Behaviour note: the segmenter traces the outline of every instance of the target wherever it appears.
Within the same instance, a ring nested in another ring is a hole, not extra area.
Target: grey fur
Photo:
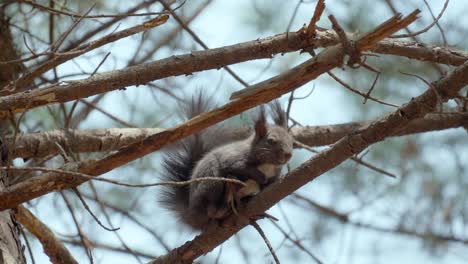
[[[280,174],[282,166],[290,160],[292,151],[293,143],[292,137],[288,132],[284,113],[278,103],[272,107],[273,117],[276,124],[267,124],[265,112],[261,106],[260,114],[255,123],[255,131],[247,139],[231,142],[226,137],[224,132],[226,128],[218,126],[211,127],[201,133],[183,140],[176,149],[166,154],[164,161],[165,172],[162,178],[166,180],[180,181],[205,177],[235,178],[244,181],[252,179],[262,188],[275,181]],[[179,187],[171,186],[167,187],[162,201],[166,207],[175,212],[182,222],[195,229],[202,230],[212,221],[222,217],[229,210],[225,198],[226,183],[219,181],[205,181],[192,184],[188,187]],[[186,112],[188,118],[209,110],[210,105],[201,94],[191,100]]]

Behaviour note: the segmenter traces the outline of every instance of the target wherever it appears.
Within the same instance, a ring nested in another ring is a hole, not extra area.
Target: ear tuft
[[[257,138],[261,138],[265,136],[267,132],[266,122],[266,118],[265,109],[263,105],[260,107],[259,115],[255,123],[255,134]]]
[[[181,116],[185,119],[190,119],[196,116],[209,111],[217,107],[215,103],[214,104],[213,96],[208,94],[203,88],[197,88],[196,92],[189,98],[185,98],[185,99],[179,102],[179,109],[181,109]]]
[[[269,105],[272,112],[272,117],[275,124],[282,127],[287,128],[287,120],[285,111],[283,110],[279,101],[277,100],[273,101],[269,104]]]

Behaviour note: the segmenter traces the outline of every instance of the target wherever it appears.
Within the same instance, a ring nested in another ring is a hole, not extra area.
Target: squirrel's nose
[[[291,153],[284,153],[284,156],[287,161],[289,161],[291,159],[292,155]]]

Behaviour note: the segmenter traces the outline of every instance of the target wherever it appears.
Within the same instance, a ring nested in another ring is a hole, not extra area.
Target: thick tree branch
[[[354,122],[334,125],[314,126],[313,127],[309,126],[294,128],[292,130],[295,139],[309,146],[320,146],[332,144],[353,131],[358,131],[364,128],[373,122]],[[410,121],[408,125],[389,135],[390,136],[403,136],[418,133],[437,131],[451,128],[464,127],[468,125],[468,113],[432,113],[420,118],[418,118]]]
[[[468,61],[453,72],[447,77],[432,83],[433,87],[390,114],[370,124],[365,128],[350,134],[340,140],[330,148],[321,152],[292,171],[280,181],[275,183],[253,198],[245,210],[239,213],[243,215],[252,216],[259,215],[287,196],[314,179],[337,166],[347,159],[363,150],[372,144],[381,141],[405,127],[409,122],[434,110],[439,100],[445,101],[457,95],[458,91],[468,83]],[[223,226],[212,225],[203,233],[191,241],[163,256],[150,263],[190,263],[196,258],[212,250],[245,226],[236,226],[236,220],[234,216],[227,219]]]
[[[270,58],[275,54],[296,51],[312,46],[317,47],[328,47],[340,43],[339,39],[333,31],[319,31],[314,38],[310,37],[304,29],[297,32],[291,32],[253,41],[202,51],[194,51],[189,54],[173,56],[168,58],[95,75],[89,78],[62,84],[58,84],[26,93],[21,93],[0,98],[0,119],[5,118],[10,115],[9,111],[22,112],[32,108],[62,102],[66,102],[119,89],[133,85],[141,85],[156,80],[172,76],[177,76],[210,69],[217,69],[228,65],[255,59]],[[416,42],[384,39],[369,49],[378,53],[402,56],[414,59],[452,65],[461,65],[468,57],[467,52],[427,45],[422,45]],[[349,34],[348,39],[357,39],[356,35]]]
[[[113,128],[109,129],[79,130],[58,130],[47,132],[35,133],[20,135],[14,141],[12,137],[8,137],[6,143],[12,147],[13,157],[32,158],[39,158],[61,153],[58,145],[74,153],[91,152],[106,152],[116,150],[128,145],[142,140],[149,136],[163,131],[163,129],[157,128]]]
[[[12,210],[5,210],[0,212],[0,263],[25,263],[25,258],[23,253],[19,236],[20,232]],[[1,5],[0,7],[0,60],[12,60],[17,59],[18,56],[14,46],[13,39],[10,28],[9,18],[5,16],[5,11]],[[11,164],[10,150],[4,143],[5,137],[9,132],[9,122],[6,120],[0,120],[0,166],[10,166]],[[15,79],[24,69],[24,67],[21,63],[16,65],[0,65],[0,88],[11,80]],[[0,192],[6,189],[10,182],[11,177],[5,172],[0,172]]]
[[[66,163],[61,169],[93,176],[100,175],[146,155],[189,135],[195,133],[212,125],[256,106],[270,101],[297,88],[333,68],[342,65],[344,56],[341,44],[326,49],[315,57],[281,74],[250,87],[248,94],[239,97],[224,106],[202,114],[182,124],[146,138],[142,141],[134,143],[116,152],[97,161],[89,160],[78,162]],[[54,191],[75,187],[88,180],[82,177],[75,177],[71,174],[67,175],[52,172],[40,175],[12,186],[0,194],[0,210],[17,206],[21,203]],[[390,19],[356,41],[356,46],[362,51],[369,49],[380,40],[406,26],[415,20],[419,9],[406,17],[396,16]]]
[[[6,144],[12,151],[12,158],[40,158],[52,155],[56,155],[60,153],[59,145],[74,153],[99,152],[115,151],[133,143],[141,141],[147,137],[163,131],[159,128],[111,128],[109,129],[77,130],[56,130],[48,132],[33,133],[20,135],[13,141],[12,136],[6,138]],[[361,129],[371,123],[371,121],[366,122],[355,122],[332,125],[315,126],[295,127],[290,130],[296,140],[310,146],[320,146],[332,144],[351,132]],[[411,134],[435,131],[468,126],[468,113],[451,112],[438,114],[434,113],[429,114],[424,117],[413,120],[406,127],[390,136],[403,136]],[[227,135],[234,139],[239,139],[244,138],[250,134],[249,128],[242,128],[232,127],[232,135]]]

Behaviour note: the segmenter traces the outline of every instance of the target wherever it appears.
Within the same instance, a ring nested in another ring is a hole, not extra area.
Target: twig
[[[323,213],[327,215],[335,218],[342,222],[358,227],[376,231],[379,232],[390,233],[409,236],[415,237],[426,240],[427,239],[431,239],[443,241],[448,242],[455,242],[464,244],[468,246],[468,239],[458,238],[453,236],[449,236],[433,233],[423,233],[416,231],[406,229],[402,227],[399,227],[395,229],[381,227],[365,223],[355,221],[350,219],[348,215],[338,212],[332,208],[326,207],[321,205],[302,195],[296,193],[291,195],[305,202],[310,206],[319,210]]]
[[[85,16],[89,14],[94,8],[96,5],[96,3],[95,3],[82,15],[65,31],[55,42],[56,43],[51,44],[50,49],[52,52],[56,52],[63,43],[70,33],[75,29]]]
[[[83,54],[110,43],[118,40],[153,28],[163,24],[168,20],[169,16],[167,15],[163,15],[147,21],[139,25],[110,34],[91,42],[79,46],[63,53],[58,52],[50,53],[45,52],[38,55],[46,55],[53,54],[54,58],[46,61],[40,65],[30,73],[26,74],[18,79],[11,85],[5,89],[12,90],[12,89],[21,90],[26,85],[39,76],[51,69]],[[5,62],[0,62],[0,64],[7,64],[13,61],[3,61]],[[28,60],[32,58],[27,58]]]
[[[88,205],[79,192],[76,188],[73,188],[73,192],[75,193],[86,210],[98,224],[100,226],[104,229],[108,231],[116,231],[120,229],[119,227],[117,228],[112,228],[106,227],[92,211],[89,207]]]
[[[352,87],[342,80],[335,75],[331,72],[327,72],[327,74],[339,83],[344,87],[353,92],[365,98],[367,98],[373,101],[378,103],[396,108],[400,107],[399,106],[389,103],[388,103],[372,97]]]
[[[33,6],[37,8],[54,14],[63,15],[69,16],[73,18],[77,17],[81,17],[79,14],[67,12],[65,11],[52,8],[42,5],[34,1],[30,0],[21,0],[18,2],[22,2]],[[147,12],[149,13],[131,14],[126,13],[124,14],[117,14],[113,15],[109,14],[89,15],[84,16],[81,18],[118,18],[122,17],[141,16],[149,16],[156,15],[167,14],[167,12]],[[174,9],[179,9],[182,5],[181,5]]]
[[[302,0],[298,0],[298,1],[293,11],[293,14],[292,14],[286,29],[286,32],[289,32],[292,25],[297,14],[299,8],[302,2]]]
[[[89,175],[77,172],[69,171],[58,169],[54,169],[42,167],[0,167],[0,170],[27,171],[37,171],[58,173],[73,176],[75,176],[89,180],[101,181],[123,186],[130,187],[143,188],[141,187],[164,186],[170,185],[175,186],[184,186],[192,184],[192,183],[208,181],[219,181],[238,184],[245,187],[245,183],[239,180],[226,178],[212,177],[206,177],[188,180],[189,181],[181,181],[177,182],[165,181],[155,183],[145,184],[137,184],[123,183],[118,181],[105,178],[99,178]]]
[[[390,36],[389,38],[397,38],[414,37],[418,35],[428,31],[430,29],[435,25],[436,25],[444,13],[448,5],[449,1],[450,0],[446,0],[444,4],[443,8],[437,17],[438,18],[435,18],[433,22],[426,27],[416,32],[411,33],[407,34],[403,34],[395,35]]]
[[[292,105],[294,98],[294,94],[295,90],[293,90],[290,94],[288,101],[288,103],[286,113],[286,120],[289,120],[290,115],[290,111],[292,107]]]
[[[376,84],[380,76],[381,72],[373,69],[373,70],[372,71],[376,72],[376,77],[375,77],[373,82],[369,90],[365,95],[365,97],[363,101],[363,103],[364,105],[367,101],[371,93],[375,87]],[[373,68],[368,68],[371,67],[364,63],[360,64],[366,68],[371,69]]]
[[[276,264],[280,264],[280,262],[269,241],[265,234],[261,228],[255,221],[251,221],[250,224],[253,226],[263,239],[269,250],[274,259]]]
[[[94,241],[89,241],[89,242],[92,246],[94,248],[105,250],[122,253],[127,254],[129,253],[127,249],[125,248],[108,245]],[[132,253],[136,255],[137,257],[152,258],[156,257],[156,256],[149,253],[144,252],[135,250],[134,249]],[[77,240],[66,239],[62,239],[63,242],[68,244],[77,246],[81,246],[81,242]]]
[[[23,228],[21,227],[19,227],[19,230],[21,234],[22,235],[25,242],[26,246],[27,249],[31,259],[31,263],[34,264],[36,263],[35,260],[29,240],[29,239],[26,234]]]
[[[133,65],[145,62],[149,60],[155,52],[175,39],[176,37],[183,28],[180,24],[178,26],[168,33],[163,36],[159,36],[152,45],[151,49],[146,52],[146,54],[138,59],[135,57],[129,61],[128,65]],[[201,4],[197,7],[189,17],[183,19],[186,25],[188,25],[198,17],[206,7],[210,4],[212,0],[207,0]],[[137,55],[135,52],[135,56]]]
[[[443,28],[440,25],[439,21],[436,21],[436,25],[438,28],[441,34],[445,48],[446,47],[448,46],[447,39],[444,32]],[[431,15],[434,20],[438,20],[441,18],[437,19],[435,16],[427,0],[423,0]],[[448,4],[448,0],[447,0],[447,4]]]
[[[175,13],[175,9],[172,9],[165,1],[161,0],[158,1],[163,5],[165,9],[169,11],[170,13],[176,20],[190,35],[196,42],[206,50],[208,50],[209,49],[207,45],[201,40],[195,32],[191,30],[185,22]],[[240,77],[228,66],[224,66],[223,68],[236,80],[245,87],[246,87],[250,85],[247,83]]]
[[[88,257],[91,264],[93,264],[94,260],[92,250],[88,242],[89,241],[83,232],[77,218],[74,210],[70,201],[66,195],[62,190],[60,194],[63,199],[68,210],[72,218],[79,236],[81,241],[81,245],[84,249]]]
[[[126,17],[114,17],[105,22],[104,22],[98,27],[89,31],[82,35],[79,39],[72,41],[69,43],[67,45],[63,50],[64,51],[69,51],[75,48],[79,45],[87,41],[91,38],[97,36],[101,32],[118,22],[125,18]],[[138,3],[134,6],[122,12],[122,13],[127,14],[132,14],[143,8],[148,8],[158,0],[146,0],[148,1],[143,1]]]
[[[138,126],[134,124],[128,122],[122,119],[115,115],[110,113],[97,105],[87,101],[84,99],[79,99],[78,101],[93,109],[97,110],[99,112],[108,117],[112,120],[125,126],[125,127],[132,128],[137,128]]]
[[[114,226],[113,225],[110,217],[106,210],[105,206],[102,204],[95,187],[93,183],[94,182],[89,182],[90,189],[91,189],[94,196],[94,201],[97,202],[101,209],[103,214],[110,225],[112,227]],[[136,250],[131,249],[124,240],[122,236],[117,232],[113,232],[113,233],[117,238],[120,242],[124,248],[128,252],[132,255],[133,255],[136,260],[140,263],[142,263],[142,262],[135,251]]]
[[[312,87],[308,93],[306,95],[298,97],[294,97],[294,100],[302,100],[308,98],[315,90],[315,82]]]
[[[388,172],[373,165],[364,161],[360,158],[357,158],[353,156],[351,156],[350,159],[357,163],[362,165],[368,168],[377,172],[393,178],[397,178],[397,176],[395,174]],[[295,140],[294,144],[311,152],[316,153],[320,153],[309,146],[299,141]]]
[[[166,251],[170,251],[171,248],[169,246],[163,239],[160,235],[156,233],[153,229],[146,225],[135,217],[129,213],[130,209],[121,208],[106,201],[101,200],[97,195],[94,185],[91,185],[91,190],[93,191],[94,197],[91,196],[84,193],[82,194],[85,198],[93,200],[100,205],[104,214],[106,211],[104,207],[108,208],[124,216],[131,221],[152,235],[155,239]],[[111,219],[105,214],[107,219],[110,224]]]
[[[74,102],[69,112],[65,121],[65,127],[66,129],[70,128],[71,120],[72,122],[72,117],[73,113],[77,106],[79,101],[84,101],[87,103],[84,99],[81,99]],[[96,74],[99,69],[107,59],[111,52],[108,52],[100,62],[98,65],[91,74],[90,77]]]
[[[286,240],[288,240],[294,244],[301,250],[311,257],[316,263],[321,264],[323,263],[318,257],[314,255],[311,251],[304,247],[300,241],[296,239],[294,239],[277,223],[273,221],[270,222],[282,233]]]
[[[341,26],[339,24],[333,15],[329,15],[329,20],[331,21],[333,30],[335,31],[339,38],[343,47],[344,51],[345,54],[349,56],[349,61],[348,59],[347,65],[350,67],[355,68],[355,65],[359,65],[361,62],[360,55],[361,57],[360,51],[354,47],[355,45],[348,38],[345,32]]]
[[[311,19],[307,28],[306,33],[310,36],[316,35],[315,34],[316,24],[319,20],[325,8],[325,0],[318,0],[315,8],[314,13]]]
[[[437,99],[437,102],[439,106],[439,109],[442,110],[442,99],[440,95],[433,85],[422,77],[418,75],[409,73],[404,73],[406,72],[399,71],[401,74],[417,78],[418,79],[425,83],[435,94]]]

